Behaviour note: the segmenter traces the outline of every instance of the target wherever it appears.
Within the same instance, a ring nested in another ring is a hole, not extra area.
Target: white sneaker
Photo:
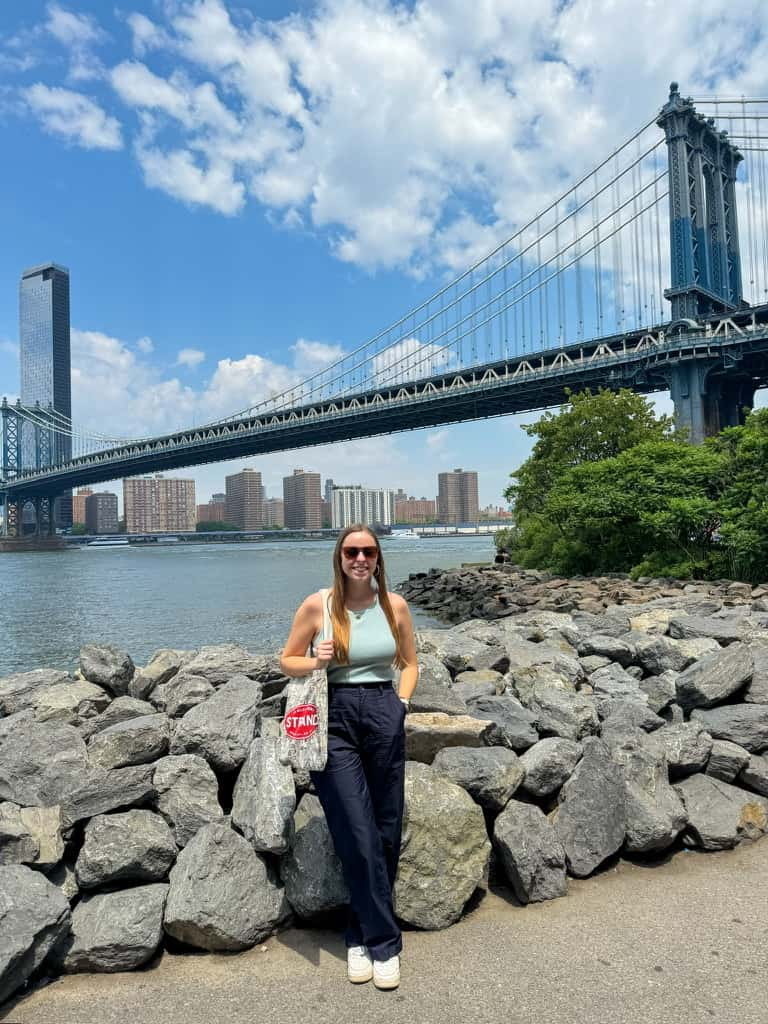
[[[376,987],[384,990],[398,988],[400,981],[400,969],[399,956],[395,955],[386,961],[373,961],[373,980]]]
[[[354,984],[369,982],[373,976],[373,961],[365,946],[355,946],[347,948],[348,980]]]

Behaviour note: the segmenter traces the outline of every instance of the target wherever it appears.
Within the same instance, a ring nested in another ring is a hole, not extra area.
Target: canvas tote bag
[[[325,669],[313,671],[309,676],[290,682],[286,687],[285,713],[278,743],[278,756],[281,763],[291,765],[294,769],[321,770],[325,767],[327,756],[328,696],[327,676]],[[330,591],[324,588],[320,593],[323,609],[323,623],[320,640],[332,639],[332,629],[328,605]]]

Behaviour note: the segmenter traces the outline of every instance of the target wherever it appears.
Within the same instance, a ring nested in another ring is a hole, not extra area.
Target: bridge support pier
[[[754,383],[748,376],[712,376],[713,365],[705,362],[686,362],[673,367],[670,374],[670,388],[678,427],[687,429],[689,443],[700,444],[708,437],[716,436],[724,427],[744,424],[745,410],[752,408],[755,389]]]

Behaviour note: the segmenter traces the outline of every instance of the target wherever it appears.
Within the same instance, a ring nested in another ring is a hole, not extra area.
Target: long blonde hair
[[[351,533],[366,532],[372,539],[378,551],[376,567],[374,574],[378,587],[378,600],[386,618],[395,643],[395,653],[393,664],[398,668],[404,667],[404,662],[399,634],[387,589],[383,554],[377,537],[366,524],[353,524],[342,531],[338,536],[333,555],[334,582],[331,591],[331,600],[330,615],[333,628],[333,637],[335,649],[334,658],[338,664],[349,664],[350,625],[345,606],[345,576],[342,569],[341,553],[344,542]]]

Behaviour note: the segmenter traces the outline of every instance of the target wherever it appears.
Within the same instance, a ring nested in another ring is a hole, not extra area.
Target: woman
[[[310,774],[323,808],[350,894],[350,915],[345,937],[348,959],[348,977],[354,984],[373,980],[377,988],[392,989],[399,985],[402,938],[394,916],[392,892],[397,871],[403,818],[405,749],[404,718],[417,681],[418,668],[411,616],[404,598],[387,592],[383,557],[377,537],[366,526],[358,524],[345,529],[338,538],[333,555],[334,580],[328,601],[334,639],[320,639],[310,657],[306,651],[322,632],[323,610],[319,592],[307,597],[297,611],[280,663],[288,676],[301,677],[318,668],[326,668],[329,687],[328,756],[325,770]],[[400,669],[399,696],[393,689],[396,669]]]

